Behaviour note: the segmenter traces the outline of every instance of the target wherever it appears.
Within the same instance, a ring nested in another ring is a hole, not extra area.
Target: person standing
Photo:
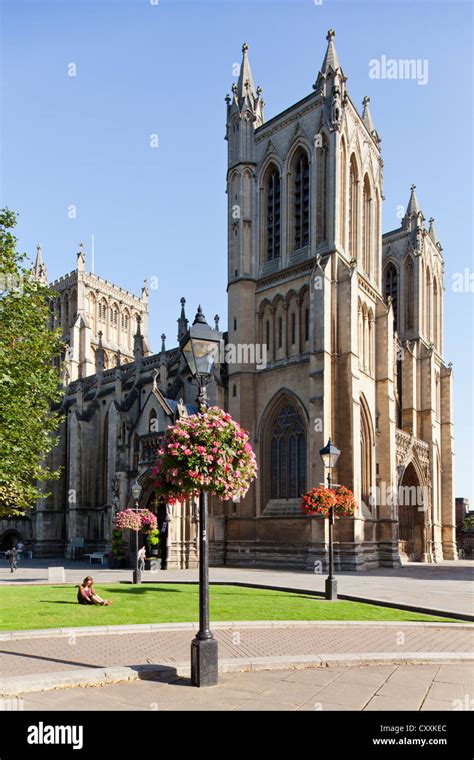
[[[17,570],[17,552],[16,547],[12,547],[9,551],[6,552],[6,556],[8,556],[8,557],[11,573],[14,573],[15,570]]]
[[[146,550],[145,546],[142,546],[138,552],[138,563],[139,571],[142,572],[145,570],[145,566]]]

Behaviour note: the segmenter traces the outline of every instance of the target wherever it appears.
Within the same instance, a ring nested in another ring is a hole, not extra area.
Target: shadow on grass
[[[112,594],[123,593],[129,594],[131,593],[139,595],[140,594],[144,594],[150,591],[162,592],[173,593],[182,593],[181,589],[167,588],[149,588],[134,586],[130,586],[125,588],[121,588],[115,589],[107,588],[107,594],[112,595]]]

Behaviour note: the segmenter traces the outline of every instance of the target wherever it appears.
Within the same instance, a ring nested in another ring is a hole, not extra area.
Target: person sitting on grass
[[[77,599],[80,604],[98,604],[102,606],[107,606],[113,603],[111,600],[104,600],[97,594],[93,586],[93,579],[91,576],[87,576],[82,583],[78,587]]]

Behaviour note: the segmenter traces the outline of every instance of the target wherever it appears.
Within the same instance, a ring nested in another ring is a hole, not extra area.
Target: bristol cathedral
[[[254,85],[247,44],[243,46],[240,74],[226,98],[228,233],[228,328],[222,337],[228,346],[264,347],[266,362],[257,362],[251,351],[232,353],[233,360],[215,366],[208,391],[211,403],[222,406],[250,432],[260,474],[243,500],[235,502],[210,501],[210,556],[213,564],[314,570],[316,561],[327,562],[328,521],[301,513],[301,495],[326,480],[319,452],[330,437],[341,452],[332,480],[353,490],[359,506],[356,516],[337,518],[335,529],[335,568],[353,570],[398,566],[402,560],[430,562],[456,558],[451,364],[445,362],[443,340],[444,258],[432,218],[427,223],[413,184],[398,228],[382,232],[383,166],[380,140],[365,96],[360,112],[351,97],[330,29],[323,62],[308,95],[266,121],[261,88]],[[197,565],[197,520],[195,504],[167,505],[155,498],[152,469],[159,439],[170,423],[195,412],[198,389],[177,346],[195,316],[183,297],[177,304],[177,345],[167,349],[164,334],[159,352],[153,354],[148,339],[148,293],[146,283],[138,296],[88,271],[86,254],[81,245],[74,270],[49,284],[58,296],[52,301],[51,324],[61,328],[66,350],[60,370],[64,387],[58,445],[52,455],[52,466],[61,468],[61,478],[51,483],[48,494],[22,520],[0,521],[0,540],[5,544],[14,536],[32,544],[34,557],[68,556],[79,538],[87,552],[109,551],[115,511],[134,506],[130,487],[137,479],[141,486],[140,506],[150,508],[167,527],[168,567],[185,568]],[[47,283],[43,252],[38,249],[33,275]],[[220,330],[217,315],[208,321]],[[202,304],[208,317],[213,304]]]

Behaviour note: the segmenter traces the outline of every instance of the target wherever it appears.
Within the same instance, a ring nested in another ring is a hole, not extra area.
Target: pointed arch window
[[[349,193],[349,239],[350,253],[353,259],[357,259],[358,249],[357,243],[358,235],[358,172],[356,160],[354,154],[352,154],[350,162]]]
[[[107,309],[107,305],[105,300],[103,300],[99,305],[99,311],[98,315],[99,317],[99,321],[105,323],[106,321]]]
[[[316,215],[316,245],[326,241],[328,236],[327,223],[328,185],[329,171],[328,173],[329,148],[326,135],[322,134],[321,145],[317,150],[317,192]]]
[[[300,497],[306,490],[306,428],[297,409],[293,404],[286,402],[279,409],[270,428],[270,499],[288,499]]]
[[[437,278],[435,276],[433,279],[433,341],[436,349],[439,350],[440,346],[439,345],[439,294]]]
[[[107,504],[108,488],[109,455],[108,447],[109,437],[109,414],[108,410],[104,420],[102,451],[102,482],[103,504]]]
[[[432,300],[431,277],[430,271],[427,267],[426,278],[426,337],[428,340],[432,340]]]
[[[361,397],[360,414],[361,448],[361,499],[370,509],[370,500],[372,489],[373,451],[373,441],[372,426],[368,411],[362,398]]]
[[[362,217],[363,227],[362,241],[363,249],[363,266],[365,273],[371,277],[371,192],[370,185],[367,174],[364,179],[363,194],[363,213]]]
[[[272,167],[267,179],[266,190],[266,251],[267,261],[271,261],[280,258],[281,240],[281,190],[280,175],[277,167]]]
[[[393,326],[394,324],[394,330],[398,330],[398,273],[393,263],[388,265],[385,275],[385,298],[387,299],[391,296],[394,319]]]
[[[309,241],[309,164],[307,155],[304,151],[300,151],[297,155],[294,168],[294,249],[297,250],[308,245]]]
[[[339,180],[340,184],[339,191],[339,240],[344,250],[346,246],[346,159],[347,161],[345,141],[342,137],[340,145],[340,176]]]
[[[405,262],[405,329],[409,330],[413,329],[414,325],[414,268],[412,259],[409,255]]]

